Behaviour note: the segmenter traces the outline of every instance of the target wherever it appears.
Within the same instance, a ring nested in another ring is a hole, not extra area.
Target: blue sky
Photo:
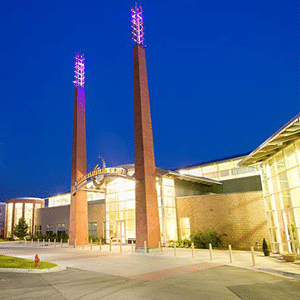
[[[146,52],[155,149],[156,165],[162,168],[175,168],[246,152],[253,150],[299,111],[299,1],[262,0],[244,1],[144,1],[139,2],[144,8]],[[73,80],[74,54],[79,51],[84,53],[86,58],[86,86],[88,171],[100,162],[98,157],[103,156],[108,166],[134,163],[132,58],[132,48],[130,20],[130,7],[136,2],[117,0],[113,1],[91,0],[18,1],[2,3],[0,15],[1,34],[0,63],[1,112],[0,121],[0,202],[12,197],[36,196],[41,197],[68,192],[70,187],[72,136],[73,102],[74,91]]]

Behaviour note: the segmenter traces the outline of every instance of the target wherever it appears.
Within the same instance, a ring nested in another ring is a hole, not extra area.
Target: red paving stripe
[[[134,276],[128,278],[135,280],[148,281],[150,281],[159,280],[180,275],[187,274],[194,272],[205,270],[218,267],[219,266],[221,266],[221,264],[206,263],[200,263],[202,264],[198,264],[181,267],[174,268],[168,269],[152,272],[141,274]]]

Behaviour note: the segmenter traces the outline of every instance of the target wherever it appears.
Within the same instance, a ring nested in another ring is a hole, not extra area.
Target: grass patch
[[[8,256],[0,255],[0,268],[15,268],[30,269],[34,269],[34,261],[21,258],[14,257]],[[44,269],[56,267],[57,265],[52,263],[40,261],[39,265],[39,269]]]

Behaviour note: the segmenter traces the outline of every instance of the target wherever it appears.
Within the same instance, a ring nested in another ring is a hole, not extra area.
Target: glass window
[[[290,191],[286,191],[281,193],[281,197],[283,202],[283,207],[286,208],[291,207],[291,198]]]
[[[14,225],[17,224],[18,224],[20,218],[22,218],[23,204],[24,203],[15,203],[15,208]]]
[[[284,153],[285,157],[286,167],[287,169],[292,168],[297,165],[296,159],[294,147],[294,145],[292,144],[284,149]]]
[[[290,191],[292,202],[292,204],[290,204],[294,207],[300,207],[300,189],[299,187],[291,190]]]
[[[28,226],[28,233],[31,234],[32,226],[33,210],[33,203],[26,203],[24,204],[25,206],[25,213],[24,217],[26,222]]]
[[[9,237],[11,236],[12,228],[12,221],[13,207],[13,203],[9,203],[7,206],[7,226],[8,224],[7,229],[7,236]]]
[[[279,179],[280,189],[281,190],[285,190],[289,188],[287,177],[285,172],[281,172],[283,173],[280,173],[278,179]]]
[[[228,170],[234,169],[235,167],[235,163],[233,162],[226,162],[224,163],[220,163],[219,166],[219,171]]]
[[[179,221],[180,227],[180,233],[181,239],[190,238],[190,220],[187,216],[187,218],[180,218],[180,223]]]
[[[285,170],[285,163],[282,151],[279,152],[279,153],[274,156],[275,162],[275,173],[277,174]]]
[[[291,188],[298,187],[300,184],[299,177],[299,173],[298,168],[294,168],[286,171],[287,175],[289,188]]]
[[[202,168],[202,173],[203,175],[209,173],[214,173],[218,171],[217,169],[217,165],[208,165],[210,166],[206,166]]]

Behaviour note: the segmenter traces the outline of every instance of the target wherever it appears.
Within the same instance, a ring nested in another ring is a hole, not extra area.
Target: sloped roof
[[[243,159],[239,164],[240,165],[246,166],[264,161],[275,154],[280,150],[284,148],[293,141],[300,138],[300,112],[297,115],[284,125],[278,130],[270,137],[258,147]]]

